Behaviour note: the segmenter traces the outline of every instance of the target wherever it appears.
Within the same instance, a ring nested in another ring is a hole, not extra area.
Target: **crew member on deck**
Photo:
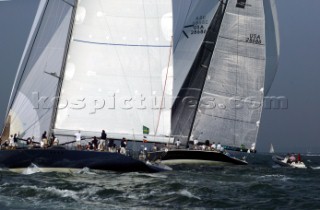
[[[107,138],[107,135],[105,131],[106,130],[102,130],[102,131],[99,144],[98,146],[98,150],[101,151],[105,150]]]
[[[10,135],[9,140],[9,149],[14,149],[15,147],[14,138],[13,140],[13,135]]]
[[[94,136],[92,141],[91,141],[93,145],[94,150],[96,150],[98,147],[98,141],[96,137],[97,136]]]
[[[121,141],[121,146],[120,144],[121,149],[120,147],[120,153],[125,155],[126,154],[126,150],[127,142],[126,138],[123,138]]]
[[[194,149],[198,149],[198,145],[197,147],[198,143],[198,140],[196,139],[193,140],[194,148]]]
[[[81,150],[82,149],[81,142],[81,134],[80,129],[78,132],[73,135],[75,135],[75,139],[77,147],[77,149]]]
[[[177,139],[176,144],[176,148],[179,149],[181,143],[179,139]]]
[[[114,140],[113,139],[109,139],[108,146],[108,151],[111,152],[116,152],[114,151],[115,147]]]
[[[47,133],[45,130],[44,133],[42,135],[43,148],[47,148],[48,146],[48,142]]]
[[[211,146],[211,150],[216,150],[216,145],[214,141]]]

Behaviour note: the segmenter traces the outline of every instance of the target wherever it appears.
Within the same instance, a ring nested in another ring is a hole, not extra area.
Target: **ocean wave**
[[[319,170],[320,168],[320,166],[311,166],[310,168],[314,169],[315,170]]]
[[[91,170],[87,167],[83,167],[85,168],[78,170],[80,171],[75,172],[78,174],[83,174],[92,175],[96,175],[97,173],[90,171]]]
[[[137,175],[142,175],[148,177],[155,178],[166,179],[169,177],[167,175],[159,173],[141,173]]]
[[[177,193],[179,194],[189,198],[195,198],[199,200],[201,200],[201,198],[192,194],[192,193],[185,189],[183,190],[181,190]]]
[[[32,189],[38,192],[45,192],[50,194],[54,194],[58,196],[63,198],[67,198],[67,197],[71,198],[75,200],[77,200],[79,199],[78,192],[70,190],[60,189],[59,189],[55,187],[47,187],[43,188],[35,186],[30,186],[22,185],[21,188],[30,189]]]
[[[272,180],[276,180],[285,181],[283,182],[290,180],[291,180],[293,179],[289,177],[284,175],[278,174],[271,174],[269,175],[263,175],[256,178],[259,180],[268,181]]]

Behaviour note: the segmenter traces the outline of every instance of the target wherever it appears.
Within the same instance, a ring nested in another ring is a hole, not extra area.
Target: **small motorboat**
[[[275,156],[272,156],[272,160],[277,164],[284,167],[299,168],[307,168],[305,164],[301,161],[297,161],[291,162],[290,161],[288,157],[282,157],[277,155],[273,155]]]

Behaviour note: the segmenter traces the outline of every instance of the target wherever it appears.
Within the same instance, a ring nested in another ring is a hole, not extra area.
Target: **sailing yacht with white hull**
[[[16,80],[9,103],[7,115],[7,124],[11,134],[18,133],[20,138],[25,139],[33,136],[37,140],[41,140],[41,134],[45,131],[54,132],[61,144],[74,140],[74,133],[80,129],[83,136],[99,136],[102,129],[106,129],[110,138],[133,137],[142,140],[143,136],[138,131],[142,124],[148,124],[152,131],[157,133],[156,139],[164,139],[170,131],[170,112],[159,113],[159,109],[144,109],[143,105],[139,105],[141,112],[131,109],[126,102],[130,102],[130,97],[148,97],[165,94],[165,84],[170,85],[170,76],[171,66],[172,9],[171,0],[164,0],[148,2],[137,0],[109,0],[105,1],[95,0],[40,0],[38,9],[23,59],[18,72]],[[22,168],[34,164],[42,168],[78,168],[88,167],[92,169],[110,170],[127,172],[132,171],[156,172],[169,169],[148,164],[139,160],[118,153],[74,150],[70,150],[60,146],[46,149],[31,149],[21,148],[0,151],[0,166],[10,168]],[[122,100],[114,108],[112,99]]]
[[[221,143],[226,150],[255,152],[255,146],[259,128],[264,95],[268,92],[276,72],[279,50],[279,44],[275,4],[273,0],[223,0],[215,11],[215,15],[210,20],[210,26],[186,76],[173,106],[172,125],[172,135],[189,149],[191,142],[198,141],[203,144],[207,141],[211,143]],[[174,150],[158,151],[150,153],[150,159],[179,162],[197,161],[220,162],[238,164],[246,164],[246,162],[215,151],[201,151],[187,149],[183,150]],[[177,40],[177,50],[181,40]],[[174,61],[179,64],[179,57]]]

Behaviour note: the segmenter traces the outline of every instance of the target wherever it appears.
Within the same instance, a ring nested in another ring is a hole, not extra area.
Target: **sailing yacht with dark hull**
[[[125,109],[118,110],[105,108],[105,112],[94,115],[91,110],[78,108],[83,98],[95,97],[91,102],[97,102],[111,92],[119,94],[120,90],[124,92],[124,96],[132,95],[130,85],[136,85],[138,77],[144,78],[144,73],[139,73],[141,67],[156,66],[155,72],[149,72],[152,77],[146,86],[137,87],[137,91],[144,90],[150,94],[162,89],[162,69],[168,70],[167,66],[170,61],[172,21],[171,0],[165,0],[149,3],[138,1],[128,1],[110,0],[106,1],[88,0],[40,0],[38,8],[21,63],[19,67],[6,114],[6,131],[1,133],[19,134],[19,138],[26,139],[32,137],[40,141],[42,132],[47,130],[50,138],[53,131],[59,139],[61,145],[74,139],[74,133],[81,129],[83,135],[98,136],[103,129],[108,128],[108,137],[113,138],[113,133],[119,138],[126,137],[131,130],[131,122],[124,117],[130,116],[130,110],[123,112]],[[0,166],[14,170],[28,167],[33,164],[44,170],[61,170],[80,169],[87,167],[91,169],[110,170],[124,172],[157,172],[171,169],[171,168],[145,162],[116,152],[108,152],[67,149],[61,146],[44,149],[40,148],[22,148],[2,145],[0,153]],[[75,100],[67,107],[61,108],[66,100],[78,96],[79,100]],[[136,113],[132,111],[132,120],[137,121],[144,113]],[[166,132],[168,126],[158,125],[157,132]],[[133,56],[136,57],[133,64],[126,61]],[[152,116],[152,121],[158,115],[158,111],[153,111]],[[171,119],[163,116],[159,122]],[[105,119],[106,115],[113,119]],[[115,54],[120,60],[114,59]],[[132,29],[132,25],[139,26]],[[122,9],[127,4],[127,9]]]
[[[183,145],[189,148],[189,142],[196,140],[203,144],[207,141],[211,143],[221,143],[225,150],[229,150],[233,154],[240,152],[256,152],[255,145],[257,139],[264,96],[270,87],[276,71],[279,51],[279,44],[277,30],[277,24],[275,4],[273,0],[222,0],[211,20],[210,24],[202,43],[187,74],[176,99],[173,105],[172,116],[172,134],[175,140],[179,139]],[[247,162],[227,155],[227,153],[212,151],[203,151],[184,149],[180,150],[173,150],[154,152],[149,153],[151,159],[156,159],[181,163],[191,161],[209,161],[222,163],[247,164]],[[179,57],[175,56],[175,52],[182,48],[180,40],[176,40],[177,44],[174,53],[174,60],[179,68]]]
[[[69,150],[62,147],[54,147],[47,149],[26,149],[4,150],[0,150],[0,168],[7,168],[14,171],[22,171],[31,166],[36,165],[40,171],[46,172],[55,171],[69,172],[78,171],[86,167],[95,170],[108,170],[120,172],[148,172],[152,173],[170,170],[170,168],[164,166],[148,164],[137,159],[114,152],[83,151],[77,150]]]
[[[167,151],[163,151],[149,152],[148,155],[148,160],[153,161],[159,160],[164,164],[168,165],[189,164],[202,164],[225,165],[247,165],[248,163],[244,160],[239,159],[218,151],[205,151],[199,150],[179,149],[172,149]]]

